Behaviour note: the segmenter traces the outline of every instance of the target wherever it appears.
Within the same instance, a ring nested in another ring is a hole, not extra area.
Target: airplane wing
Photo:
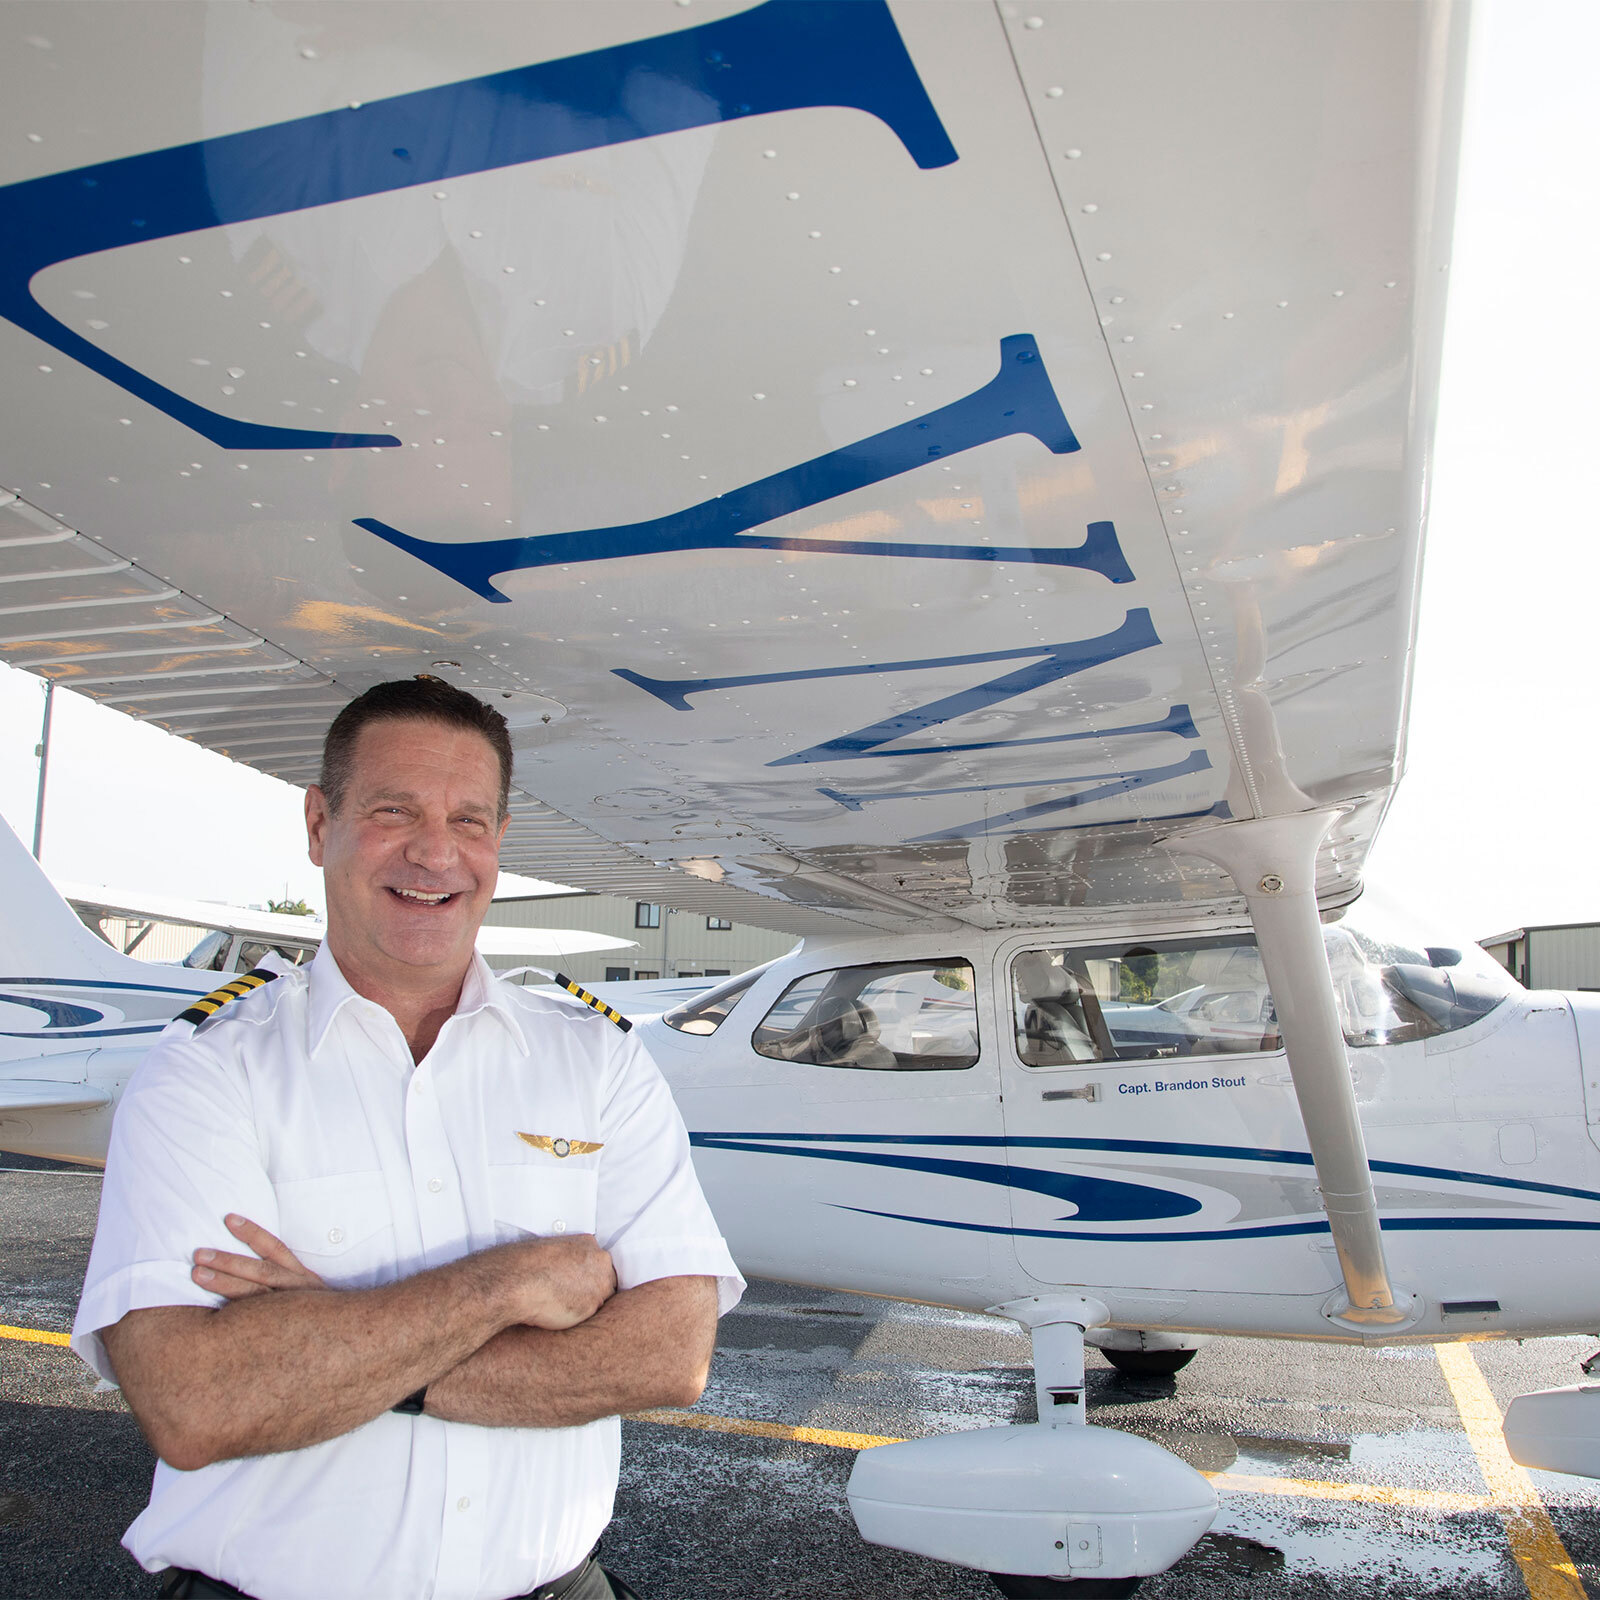
[[[253,939],[299,945],[317,945],[324,935],[324,924],[317,918],[267,912],[212,902],[56,880],[56,888],[73,907],[98,915],[157,921],[240,934]]]
[[[0,1115],[30,1111],[76,1111],[97,1109],[111,1103],[113,1096],[111,1090],[90,1083],[0,1078]]]
[[[320,918],[279,914],[209,902],[59,881],[56,886],[71,904],[97,914],[156,920],[238,934],[270,943],[312,947],[321,943],[326,927]],[[477,947],[485,956],[564,956],[638,947],[635,941],[573,929],[524,928],[483,926],[478,932]]]
[[[431,672],[488,697],[511,721],[518,759],[506,868],[787,931],[1026,926],[1079,906],[1205,911],[1238,902],[1221,870],[1159,844],[1199,820],[1343,806],[1320,862],[1323,896],[1349,896],[1400,771],[1449,238],[1466,16],[1460,6],[1036,1],[1028,7],[724,0],[504,7],[463,0],[448,7],[182,7],[9,7],[25,70],[6,95],[1,260],[0,657],[289,781],[310,782],[330,716],[374,681]]]

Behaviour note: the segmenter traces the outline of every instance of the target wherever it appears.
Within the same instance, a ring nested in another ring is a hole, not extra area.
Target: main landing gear
[[[1112,1429],[1085,1425],[1084,1329],[1102,1330],[1110,1315],[1104,1304],[1084,1296],[1060,1295],[1020,1299],[992,1309],[1027,1326],[1032,1336],[1039,1421],[902,1442],[860,1452],[846,1490],[859,1531],[866,1540],[989,1573],[1002,1594],[1019,1600],[1057,1595],[1066,1600],[1114,1600],[1134,1593],[1142,1577],[1168,1569],[1207,1531],[1217,1512],[1217,1496],[1207,1481],[1184,1462],[1150,1441]],[[1177,1337],[1104,1331],[1109,1343],[1180,1342]],[[1141,1350],[1123,1353],[1186,1358],[1193,1350]]]

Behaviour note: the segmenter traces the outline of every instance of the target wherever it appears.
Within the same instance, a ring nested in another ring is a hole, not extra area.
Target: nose
[[[405,857],[408,863],[430,873],[443,873],[454,864],[457,854],[457,847],[446,817],[429,815],[419,820],[407,839]]]

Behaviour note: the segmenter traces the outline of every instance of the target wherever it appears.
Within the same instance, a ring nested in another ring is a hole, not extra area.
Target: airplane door
[[[822,954],[773,972],[722,1056],[724,1082],[674,1083],[695,1143],[697,1171],[742,1269],[794,1281],[975,1306],[989,1304],[1009,1287],[1009,1200],[994,1045],[979,1007],[978,967],[952,950],[888,961],[854,962]]]
[[[1167,941],[1069,945],[1052,935],[1002,948],[995,973],[995,1005],[1016,1257],[1028,1276],[1047,1284],[1176,1291],[1324,1293],[1329,1286],[1329,1257],[1321,1247],[1322,1212],[1262,965],[1252,937],[1243,934]]]

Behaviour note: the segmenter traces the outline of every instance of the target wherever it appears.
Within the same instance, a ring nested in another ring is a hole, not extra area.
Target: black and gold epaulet
[[[173,1020],[198,1026],[233,1001],[271,982],[281,974],[268,968],[256,968],[207,994],[179,1013]]]
[[[562,973],[556,972],[552,976],[556,985],[609,1020],[624,1032],[630,1031],[633,1025],[629,1019]]]

